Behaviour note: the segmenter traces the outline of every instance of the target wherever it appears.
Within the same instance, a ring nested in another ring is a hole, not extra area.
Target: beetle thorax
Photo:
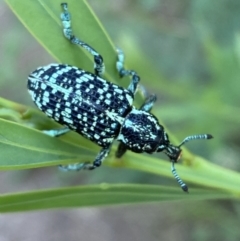
[[[120,133],[117,139],[122,142],[126,145],[128,149],[138,153],[144,152],[151,153],[156,152],[159,146],[164,145],[165,141],[164,136],[164,130],[162,126],[158,122],[157,118],[150,113],[140,110],[133,108],[131,112],[126,116],[121,128]]]

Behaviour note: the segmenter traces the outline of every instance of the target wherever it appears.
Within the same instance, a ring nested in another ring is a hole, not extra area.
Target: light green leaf
[[[26,211],[57,208],[69,208],[84,207],[99,206],[140,203],[151,202],[155,202],[183,200],[187,200],[224,199],[228,197],[228,194],[223,192],[217,191],[193,190],[191,196],[180,192],[175,188],[163,187],[148,185],[119,184],[117,185],[101,184],[96,186],[72,187],[62,189],[46,190],[17,194],[11,194],[0,197],[0,212],[9,212]]]
[[[36,1],[28,0],[23,1],[13,0],[6,0],[6,1],[12,10],[23,24],[29,31],[50,54],[59,62],[77,66],[86,70],[91,71],[93,70],[93,57],[82,48],[71,44],[68,40],[63,37],[62,26],[60,19],[60,14],[62,10],[61,6],[62,0],[40,0]],[[75,36],[79,37],[90,45],[94,46],[95,49],[102,54],[106,67],[106,77],[109,79],[119,79],[115,66],[116,58],[116,51],[109,37],[85,0],[71,0],[69,3],[69,11],[71,11],[73,32]]]

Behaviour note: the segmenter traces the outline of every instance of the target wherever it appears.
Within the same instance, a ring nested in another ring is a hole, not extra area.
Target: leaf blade
[[[93,57],[82,48],[72,44],[63,36],[60,18],[60,14],[62,10],[60,5],[62,1],[57,0],[41,1],[40,0],[36,1],[27,0],[22,2],[15,0],[6,0],[6,1],[12,10],[27,29],[50,54],[59,62],[77,66],[81,68],[92,72],[93,68]],[[72,22],[74,35],[80,38],[87,43],[92,46],[103,56],[106,67],[106,72],[105,76],[113,81],[119,78],[115,66],[116,58],[116,54],[114,46],[103,27],[89,6],[85,1],[81,1],[73,0],[69,5],[69,9],[73,18]]]
[[[217,199],[233,198],[229,193],[213,190],[210,191],[198,189],[193,189],[191,195],[180,192],[178,188],[165,187],[150,185],[124,184],[116,184],[112,185],[108,184],[100,184],[102,185],[72,187],[57,189],[42,190],[17,194],[10,194],[0,197],[0,212],[10,212],[27,211],[58,208],[67,208],[86,207],[112,205],[157,202],[183,200],[194,200]]]

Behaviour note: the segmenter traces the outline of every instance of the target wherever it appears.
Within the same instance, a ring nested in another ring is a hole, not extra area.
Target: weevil
[[[102,148],[92,163],[82,163],[60,166],[64,170],[76,170],[85,169],[92,170],[100,166],[109,153],[114,140],[120,141],[115,157],[120,158],[128,150],[138,153],[148,153],[163,152],[169,157],[172,164],[171,169],[173,175],[183,190],[187,192],[188,188],[178,175],[174,165],[180,157],[181,153],[181,146],[190,140],[203,139],[211,139],[212,135],[208,134],[194,135],[186,137],[178,146],[171,144],[163,126],[159,123],[157,118],[150,112],[156,100],[156,95],[151,95],[147,97],[141,107],[138,109],[133,106],[134,97],[140,80],[139,74],[132,70],[128,70],[124,68],[124,55],[122,50],[118,49],[117,54],[116,69],[121,77],[130,76],[131,80],[129,86],[125,88],[112,83],[102,78],[105,68],[102,56],[93,48],[89,45],[73,35],[71,25],[71,19],[67,3],[61,3],[62,9],[61,18],[64,36],[73,44],[80,46],[90,53],[94,59],[94,73],[89,72],[74,66],[63,64],[51,64],[37,69],[30,74],[28,78],[28,90],[38,108],[48,116],[64,126],[63,129],[43,131],[47,134],[56,137],[64,134],[72,130],[76,132],[100,146]]]

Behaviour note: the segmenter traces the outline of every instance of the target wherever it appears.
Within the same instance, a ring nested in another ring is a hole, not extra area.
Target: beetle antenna
[[[212,139],[213,137],[212,135],[208,134],[200,134],[198,135],[194,135],[186,137],[181,143],[178,147],[180,147],[186,143],[192,140],[203,139]]]
[[[171,170],[174,177],[177,181],[181,187],[183,191],[187,192],[188,194],[188,187],[182,180],[177,173],[177,172],[174,165],[174,163],[176,162],[172,161]]]
[[[174,165],[176,161],[176,159],[172,159],[172,161],[171,170],[174,177],[181,187],[183,191],[188,192],[188,187],[182,180],[177,173],[177,172]],[[186,143],[192,140],[205,139],[209,139],[213,138],[213,136],[209,134],[201,134],[197,135],[194,135],[186,137],[180,144],[177,148],[179,148],[180,151],[180,147]]]

